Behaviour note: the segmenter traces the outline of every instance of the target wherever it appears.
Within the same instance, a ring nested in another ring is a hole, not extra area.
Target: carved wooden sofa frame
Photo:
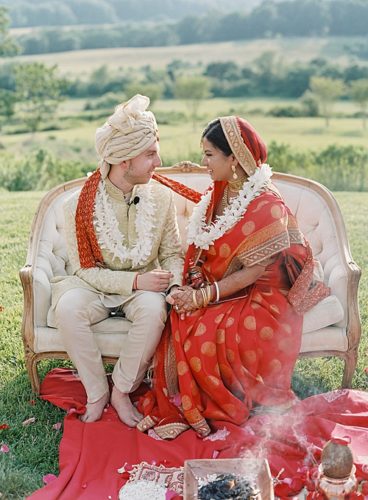
[[[316,357],[321,356],[336,356],[344,361],[342,387],[350,387],[357,360],[357,353],[361,332],[357,295],[360,272],[351,255],[344,222],[338,205],[332,194],[322,185],[307,179],[282,173],[274,173],[273,180],[298,220],[301,229],[309,240],[315,255],[321,262],[325,275],[325,282],[331,289],[331,295],[305,315],[300,356]],[[33,220],[25,266],[19,271],[24,293],[24,304],[22,329],[26,366],[33,391],[39,393],[40,384],[37,365],[42,359],[69,359],[55,329],[46,326],[46,318],[51,296],[50,278],[55,274],[68,272],[68,261],[63,233],[63,202],[75,189],[80,189],[84,182],[84,178],[68,182],[49,191],[42,199]],[[210,180],[204,168],[189,162],[182,162],[174,166],[156,170],[203,192]],[[127,331],[130,322],[122,318],[109,318],[98,326],[95,335],[100,336],[99,327],[111,333],[101,333],[111,346],[102,351],[104,361],[115,363],[119,350],[113,347],[117,335]],[[175,194],[179,226],[183,238],[185,233],[185,222],[192,208],[192,203]]]

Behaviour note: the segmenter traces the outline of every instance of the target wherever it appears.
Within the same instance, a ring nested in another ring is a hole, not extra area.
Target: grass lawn
[[[9,448],[9,453],[0,453],[0,497],[8,499],[17,499],[23,497],[42,485],[42,476],[48,473],[58,474],[57,457],[62,430],[53,429],[53,425],[63,420],[64,413],[48,403],[40,401],[33,396],[25,369],[20,331],[22,310],[22,293],[17,271],[25,262],[28,235],[32,218],[42,194],[35,192],[22,192],[14,193],[0,192],[0,210],[2,215],[0,223],[0,294],[1,298],[0,321],[0,425],[7,424],[10,428],[0,430],[0,444],[6,444]],[[363,270],[360,289],[360,304],[363,330],[360,348],[359,363],[353,381],[354,389],[368,390],[368,378],[364,371],[368,364],[368,278],[367,233],[364,229],[368,216],[368,193],[343,193],[335,193],[345,218],[354,259]],[[339,387],[343,365],[335,358],[323,358],[314,360],[299,360],[295,372],[294,387],[299,394],[307,395]],[[45,362],[41,364],[43,375],[56,363]],[[35,422],[25,426],[22,422],[34,416]]]

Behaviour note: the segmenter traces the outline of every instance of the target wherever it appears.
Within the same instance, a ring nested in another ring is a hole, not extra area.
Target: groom
[[[100,158],[99,169],[87,179],[81,192],[73,195],[65,204],[65,229],[69,259],[72,271],[71,276],[57,277],[52,285],[52,305],[49,316],[49,323],[56,323],[67,351],[78,372],[87,394],[86,412],[80,419],[86,423],[99,420],[109,400],[123,422],[133,428],[142,417],[131,402],[129,395],[140,385],[160,338],[166,319],[165,293],[181,282],[183,261],[172,191],[151,179],[155,168],[161,165],[157,125],[154,115],[148,110],[149,98],[137,94],[128,102],[117,107],[116,111],[96,133],[96,149]],[[122,335],[121,353],[112,373],[113,386],[111,399],[101,354],[90,326],[107,318],[111,312],[118,310],[132,323],[128,335]]]

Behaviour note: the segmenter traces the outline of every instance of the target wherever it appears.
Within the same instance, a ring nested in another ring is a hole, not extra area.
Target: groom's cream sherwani
[[[136,245],[137,240],[148,236],[142,227],[137,235],[136,220],[139,203],[147,203],[146,191],[149,190],[149,224],[151,237],[147,241],[151,246],[149,256],[147,251],[142,263],[134,264],[131,259],[123,260],[104,248],[97,234],[105,265],[104,269],[97,267],[86,269],[81,268],[78,252],[75,223],[75,216],[79,193],[74,194],[65,204],[65,231],[69,261],[69,275],[54,278],[52,285],[52,304],[48,317],[49,326],[58,326],[71,359],[79,368],[79,374],[89,396],[89,402],[94,402],[106,392],[107,386],[105,378],[101,376],[100,355],[89,325],[99,322],[108,317],[111,309],[120,306],[127,318],[132,321],[132,327],[128,334],[124,336],[120,358],[114,369],[113,381],[122,392],[131,392],[139,384],[149,363],[160,337],[166,317],[166,306],[163,294],[156,292],[132,291],[133,282],[137,272],[142,273],[160,268],[170,271],[174,274],[169,286],[182,283],[183,258],[172,191],[153,180],[147,184],[134,186],[130,199],[136,203],[128,203],[122,192],[106,178],[104,182],[108,199],[118,222],[118,227],[125,245],[130,249]]]

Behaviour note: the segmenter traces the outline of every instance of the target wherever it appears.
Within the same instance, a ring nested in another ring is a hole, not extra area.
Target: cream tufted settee
[[[352,259],[340,210],[332,194],[320,184],[295,176],[275,173],[273,177],[274,182],[298,220],[301,229],[310,242],[315,255],[320,261],[324,270],[325,281],[331,290],[331,295],[318,304],[304,316],[302,343],[300,356],[337,356],[345,361],[342,387],[350,386],[357,359],[357,350],[361,333],[357,297],[360,270]],[[86,179],[78,179],[59,186],[48,192],[41,201],[32,226],[26,263],[20,272],[24,293],[24,307],[22,329],[26,363],[33,390],[39,393],[39,378],[36,363],[45,358],[67,359],[68,357],[57,329],[47,326],[47,315],[51,300],[50,280],[53,276],[66,274],[70,271],[64,236],[63,204],[73,191],[80,190]],[[119,354],[121,336],[127,333],[130,322],[123,318],[111,317],[93,326],[93,330],[106,362],[114,362]],[[183,162],[173,167],[157,170],[199,191],[205,191],[210,179],[204,169],[189,162]],[[178,221],[183,242],[185,242],[185,225],[194,204],[175,194]]]

